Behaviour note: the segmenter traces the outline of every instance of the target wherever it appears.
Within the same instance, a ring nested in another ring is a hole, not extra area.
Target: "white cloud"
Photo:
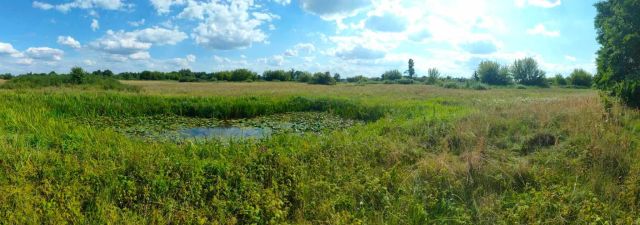
[[[98,30],[100,27],[98,20],[94,19],[92,19],[91,28],[94,31]]]
[[[61,60],[64,54],[64,51],[57,49],[46,47],[31,47],[26,50],[24,54],[30,58],[48,61],[57,61]]]
[[[269,58],[261,58],[257,60],[259,62],[257,63],[265,64],[269,66],[276,67],[282,67],[280,66],[284,65],[284,57],[280,55],[276,55]]]
[[[110,58],[116,61],[120,61],[124,59],[117,55],[127,57],[133,59],[140,60],[149,59],[150,57],[148,50],[154,45],[174,45],[187,38],[186,34],[177,30],[172,30],[156,27],[128,32],[108,30],[105,36],[91,43],[91,46],[95,49],[106,53],[111,54]]]
[[[267,35],[259,28],[265,23],[279,17],[265,13],[253,13],[249,12],[256,7],[252,0],[242,0],[227,2],[220,2],[216,1],[208,2],[200,2],[189,0],[187,6],[177,17],[180,18],[194,20],[202,20],[193,31],[192,36],[197,44],[214,49],[228,50],[249,47],[253,43],[266,42]]]
[[[481,40],[468,41],[470,42],[462,43],[461,42],[460,47],[466,51],[473,54],[490,54],[496,52],[498,49],[498,45],[496,41],[492,39],[479,39]]]
[[[83,60],[83,63],[88,66],[92,66],[96,65],[96,62],[92,60],[86,59],[88,60]]]
[[[130,4],[126,4],[121,0],[75,0],[70,2],[55,5],[44,2],[36,1],[35,0],[32,4],[33,7],[45,10],[55,9],[64,13],[69,11],[74,8],[87,9],[99,8],[109,10],[117,10],[132,6]]]
[[[131,21],[127,22],[130,26],[137,27],[144,25],[146,21],[145,19],[142,19],[138,21]]]
[[[385,13],[381,15],[373,15],[367,18],[365,22],[365,27],[374,31],[389,32],[401,32],[406,30],[409,22],[407,18],[397,15],[390,13]]]
[[[306,11],[319,16],[325,20],[339,20],[348,17],[356,15],[359,11],[371,5],[371,0],[305,0],[300,0],[300,3],[303,9]]]
[[[77,49],[81,48],[81,46],[80,42],[69,36],[58,36],[57,43],[61,45],[67,46],[72,48]]]
[[[527,30],[527,33],[531,35],[541,35],[549,37],[556,37],[560,36],[560,32],[558,31],[551,31],[546,28],[543,24],[537,24],[536,26],[532,28]]]
[[[561,0],[515,0],[515,2],[516,6],[521,7],[528,5],[546,8],[552,8],[561,5]]]
[[[289,5],[291,2],[291,0],[272,0],[273,2],[283,5]]]
[[[21,57],[22,55],[19,51],[14,48],[10,43],[6,43],[0,42],[0,55],[9,55],[14,58]]]
[[[195,55],[190,54],[182,58],[175,58],[170,61],[172,64],[181,69],[190,68],[190,64],[195,62],[197,58]]]
[[[298,43],[300,44],[296,44],[292,49],[287,49],[284,53],[285,56],[298,56],[299,53],[302,52],[306,54],[309,54],[315,51],[316,49],[314,45],[310,43]]]
[[[175,5],[181,5],[185,4],[186,1],[184,0],[151,0],[151,3],[152,5],[156,10],[158,14],[165,14],[170,12],[170,8]]]
[[[387,54],[383,51],[366,47],[359,45],[349,49],[341,49],[336,51],[335,54],[336,56],[346,60],[355,59],[377,59],[382,58]]]

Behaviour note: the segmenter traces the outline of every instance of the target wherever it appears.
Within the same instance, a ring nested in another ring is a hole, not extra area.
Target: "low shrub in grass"
[[[523,85],[516,85],[515,88],[518,89],[527,89],[527,87]]]
[[[454,82],[448,82],[443,84],[443,87],[449,89],[459,89],[460,87],[460,85],[458,83]]]
[[[476,90],[488,90],[490,89],[487,85],[479,83],[475,83],[477,84],[472,84],[470,87],[471,89]]]
[[[405,84],[405,85],[409,84],[413,84],[414,82],[414,80],[412,79],[408,79],[404,78],[402,79],[394,81],[398,84]]]

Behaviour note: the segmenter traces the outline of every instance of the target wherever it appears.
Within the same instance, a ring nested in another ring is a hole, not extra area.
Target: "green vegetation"
[[[39,88],[54,87],[64,87],[79,86],[86,89],[99,89],[106,90],[129,91],[138,91],[139,89],[133,86],[123,84],[113,78],[100,75],[89,75],[85,71],[78,67],[74,67],[69,75],[58,75],[54,73],[46,74],[30,74],[18,76],[1,85],[0,88],[9,89]]]
[[[626,104],[640,109],[640,19],[637,15],[640,10],[640,3],[635,0],[608,0],[606,1],[601,1],[595,4],[598,13],[595,20],[595,24],[598,34],[597,39],[601,46],[599,51],[597,60],[598,72],[595,78],[595,82],[598,87],[621,99]]]
[[[477,71],[479,77],[482,82],[493,85],[507,85],[511,83],[511,78],[509,75],[509,71],[507,67],[500,66],[500,64],[496,62],[490,61],[484,61],[479,64]]]
[[[513,77],[514,81],[519,84],[533,86],[549,86],[546,82],[546,73],[538,68],[538,63],[532,58],[525,58],[516,60],[510,68],[510,72]]]
[[[303,224],[325,223],[400,224],[452,223],[457,224],[537,223],[636,223],[640,203],[634,196],[640,195],[639,164],[636,160],[640,130],[640,113],[609,102],[606,108],[595,91],[576,89],[525,89],[502,88],[482,91],[445,89],[427,85],[312,85],[289,83],[208,83],[196,90],[190,83],[167,83],[145,86],[141,93],[117,92],[69,88],[41,90],[0,90],[0,188],[5,195],[0,196],[0,220],[12,224],[35,223],[101,223],[138,224],[142,223]],[[253,126],[278,127],[281,122],[299,124],[312,133],[281,132],[260,140],[251,139],[222,142],[217,140],[185,141],[178,142],[135,138],[125,130],[142,132],[187,127],[217,125],[222,118]],[[225,91],[205,97],[189,97],[209,93],[221,89]],[[350,119],[368,121],[357,123],[342,121]],[[157,93],[148,88],[160,85]]]
[[[579,87],[591,87],[592,85],[593,76],[589,73],[582,69],[575,69],[570,75],[567,80],[568,80],[568,83],[574,86]]]

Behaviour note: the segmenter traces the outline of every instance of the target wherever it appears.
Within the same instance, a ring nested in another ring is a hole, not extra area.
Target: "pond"
[[[345,119],[327,112],[293,112],[259,117],[230,120],[223,120],[207,118],[196,118],[173,116],[120,117],[102,117],[90,119],[80,119],[82,123],[99,128],[110,128],[131,137],[152,140],[172,140],[176,141],[190,139],[253,139],[257,140],[267,138],[273,135],[288,133],[300,134],[309,133],[321,133],[327,131],[347,128],[365,122],[355,120]]]

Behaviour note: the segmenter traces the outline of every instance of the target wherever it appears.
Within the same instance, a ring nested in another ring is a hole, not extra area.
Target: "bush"
[[[500,66],[497,62],[489,61],[484,61],[479,64],[477,71],[478,75],[480,78],[481,82],[493,85],[508,85],[511,80],[509,74],[508,68]]]
[[[410,79],[403,78],[403,79],[396,80],[395,83],[400,84],[404,84],[406,85],[415,83],[414,82],[414,80]]]
[[[582,69],[575,69],[571,74],[568,79],[570,84],[574,86],[581,87],[591,87],[592,85],[593,76],[589,73]]]
[[[252,81],[257,79],[257,73],[251,71],[247,69],[237,69],[231,72],[231,77],[230,81]]]
[[[346,78],[347,82],[353,83],[358,82],[366,82],[368,79],[365,77],[361,75],[358,76]]]
[[[283,70],[276,70],[274,71],[268,70],[263,72],[263,79],[267,81],[291,81],[292,79],[292,74]]]
[[[613,94],[620,98],[623,102],[632,107],[640,108],[640,81],[634,80],[628,80],[630,81],[619,82],[613,90]]]
[[[444,83],[443,86],[444,88],[451,89],[459,89],[460,87],[458,83],[454,82],[446,82],[448,83]]]
[[[478,90],[489,90],[490,88],[486,85],[480,83],[476,83],[476,84],[471,85],[471,89]]]
[[[397,80],[402,79],[402,73],[397,70],[389,70],[391,71],[386,71],[386,72],[382,74],[381,78],[383,79],[381,80]]]
[[[557,74],[553,79],[552,82],[554,85],[561,86],[566,86],[568,84],[567,79],[562,76],[561,74]]]
[[[336,84],[336,80],[333,78],[329,72],[323,73],[322,73],[319,72],[314,74],[310,82],[312,84],[332,85],[334,85]]]
[[[527,87],[523,85],[521,85],[519,84],[514,87],[517,89],[527,89]]]

